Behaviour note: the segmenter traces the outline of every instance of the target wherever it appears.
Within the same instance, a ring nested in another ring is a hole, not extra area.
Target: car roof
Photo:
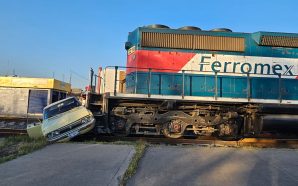
[[[51,105],[47,105],[46,107],[44,107],[43,111],[44,110],[52,106],[63,102],[70,99],[74,99],[72,98],[76,99],[76,98],[72,96],[67,98],[66,98],[58,101],[50,104]]]

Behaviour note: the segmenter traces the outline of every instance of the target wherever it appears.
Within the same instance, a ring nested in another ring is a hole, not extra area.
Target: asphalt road
[[[128,185],[132,186],[136,185],[140,186],[179,185],[192,185],[233,186],[258,185],[262,186],[267,185],[277,185],[298,186],[298,150],[284,149],[256,149],[213,147],[185,147],[163,146],[156,147],[150,147],[146,152],[139,165],[136,175],[129,180]]]
[[[88,144],[75,144],[68,143],[64,144],[53,144],[31,154],[23,156],[14,160],[5,163],[0,165],[0,185],[3,186],[9,185],[18,186],[33,186],[37,185],[48,186],[56,186],[63,185],[70,186],[83,185],[87,186],[92,185],[118,185],[119,178],[123,175],[128,165],[131,158],[135,151],[133,146],[123,145]]]

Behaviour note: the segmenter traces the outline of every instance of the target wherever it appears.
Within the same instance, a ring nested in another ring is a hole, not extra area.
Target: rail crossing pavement
[[[229,185],[233,186],[244,185],[283,185],[294,186],[298,185],[298,149],[245,148],[209,147],[187,146],[162,146],[157,146],[149,147],[140,162],[137,172],[128,182],[128,186],[140,185],[144,186],[159,185],[221,185]]]
[[[51,186],[56,185],[109,185],[113,186],[119,184],[119,179],[124,173],[129,164],[129,162],[135,151],[133,146],[127,145],[90,144],[83,144],[66,143],[62,144],[54,144],[32,153],[18,158],[0,165],[0,185],[28,186],[35,185]]]
[[[240,185],[298,185],[298,149],[254,148],[205,147],[197,146],[175,146],[155,145],[148,147],[140,162],[136,173],[126,184],[130,186],[137,185]],[[1,185],[74,185],[119,185],[119,179],[124,173],[135,151],[133,146],[125,145],[91,144],[65,143],[63,144],[54,144],[32,153],[18,158],[0,165],[0,175]]]

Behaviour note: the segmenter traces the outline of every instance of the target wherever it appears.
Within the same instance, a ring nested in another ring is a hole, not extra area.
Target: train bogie
[[[195,101],[175,100],[167,100],[147,98],[129,97],[128,98],[126,93],[124,96],[120,95],[116,96],[110,94],[107,99],[108,99],[109,126],[115,135],[163,135],[169,138],[178,138],[188,136],[196,137],[197,136],[215,136],[221,138],[231,138],[235,139],[243,136],[254,135],[260,132],[260,130],[252,125],[256,123],[256,118],[258,115],[255,108],[246,104],[232,103],[224,105],[216,103],[204,103]],[[252,114],[247,114],[249,112]]]

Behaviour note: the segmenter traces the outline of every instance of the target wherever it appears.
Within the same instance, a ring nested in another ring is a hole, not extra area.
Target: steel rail
[[[78,137],[73,140],[78,141],[87,141],[91,139],[96,139],[96,141],[107,142],[111,142],[124,141],[129,142],[142,141],[150,144],[173,145],[193,145],[215,147],[249,147],[272,148],[298,148],[298,139],[296,138],[291,139],[285,138],[274,138],[273,136],[254,138],[245,138],[238,140],[234,140],[226,141],[213,137],[204,137],[204,136],[196,138],[184,138],[176,139],[166,138],[159,136],[155,137],[133,136],[126,137],[120,136],[110,136],[102,135],[100,136],[92,134],[86,134]],[[23,129],[19,129],[1,128],[0,131],[0,137],[18,135],[27,135],[27,131]]]
[[[128,142],[141,141],[146,142],[150,144],[154,144],[175,145],[192,145],[222,147],[248,147],[271,148],[298,148],[298,139],[283,139],[275,138],[277,139],[271,138],[245,138],[237,140],[226,141],[211,137],[201,137],[193,139],[184,139],[186,138],[179,139],[175,139],[156,137],[129,137],[109,136],[101,136],[97,138],[97,141],[111,142],[122,141],[130,141]]]
[[[4,128],[0,128],[0,137],[8,136],[21,135],[27,135],[27,131],[23,129],[18,129]]]

